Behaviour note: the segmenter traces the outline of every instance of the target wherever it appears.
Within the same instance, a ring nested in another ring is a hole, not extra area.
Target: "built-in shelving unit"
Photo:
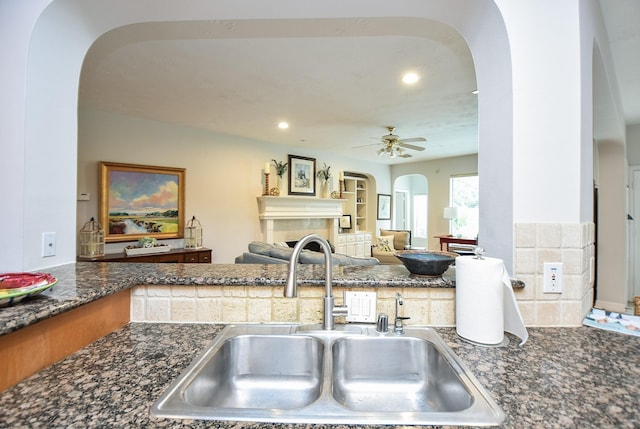
[[[376,223],[370,221],[368,215],[369,203],[368,192],[369,182],[365,175],[354,173],[349,173],[345,172],[344,183],[342,209],[342,214],[351,216],[351,229],[341,229],[337,243],[336,252],[359,257],[370,256],[371,252],[371,239],[372,235],[369,231],[370,226],[372,229]]]
[[[343,192],[343,197],[346,201],[343,204],[343,214],[351,216],[352,224],[352,229],[344,231],[349,233],[362,232],[368,231],[368,225],[367,212],[368,202],[367,193],[368,181],[365,177],[349,176],[345,175],[344,180],[345,188]]]

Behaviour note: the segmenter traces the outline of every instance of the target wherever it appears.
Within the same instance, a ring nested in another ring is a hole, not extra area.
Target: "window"
[[[450,207],[457,207],[457,217],[453,219],[450,224],[450,233],[455,236],[468,237],[476,237],[479,230],[479,179],[477,174],[472,176],[455,176],[450,178]]]

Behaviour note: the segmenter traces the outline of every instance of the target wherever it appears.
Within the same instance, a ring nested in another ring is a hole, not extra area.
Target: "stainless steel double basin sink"
[[[151,414],[160,417],[197,419],[295,423],[353,424],[454,425],[492,426],[501,424],[505,417],[503,412],[470,372],[436,332],[429,328],[406,327],[404,335],[380,334],[370,325],[338,325],[335,330],[324,330],[318,325],[260,325],[228,325],[213,342],[180,376],[152,406]]]

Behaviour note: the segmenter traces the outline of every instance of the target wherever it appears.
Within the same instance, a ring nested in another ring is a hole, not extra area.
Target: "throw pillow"
[[[392,252],[394,250],[393,246],[393,242],[394,236],[392,235],[390,236],[386,236],[376,237],[376,243],[375,247],[376,247],[378,251],[388,252]]]
[[[392,241],[392,245],[395,249],[400,250],[404,249],[410,246],[409,231],[395,231],[380,229],[380,235],[382,236],[393,235],[394,239]]]

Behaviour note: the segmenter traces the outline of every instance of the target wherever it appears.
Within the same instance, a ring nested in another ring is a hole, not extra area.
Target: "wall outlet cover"
[[[563,279],[563,264],[560,262],[545,262],[543,268],[543,293],[562,293]]]

